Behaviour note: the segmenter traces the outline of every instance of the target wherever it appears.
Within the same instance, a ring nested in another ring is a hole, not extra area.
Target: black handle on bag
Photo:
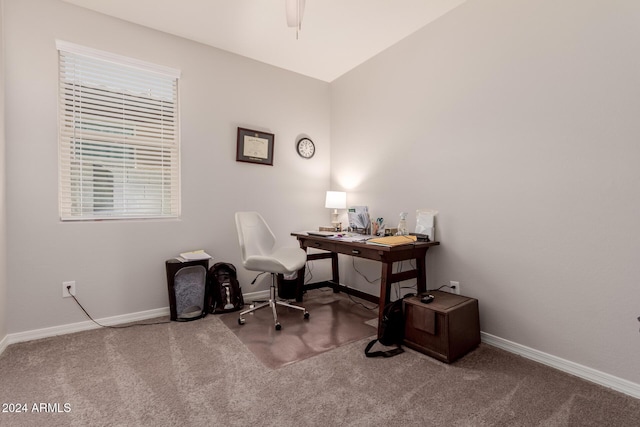
[[[399,344],[397,348],[391,350],[370,352],[370,351],[373,346],[378,340],[374,339],[367,345],[364,352],[366,357],[392,357],[399,354],[403,353],[404,349],[399,346]]]

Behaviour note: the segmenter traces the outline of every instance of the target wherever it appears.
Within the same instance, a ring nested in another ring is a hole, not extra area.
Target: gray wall
[[[329,214],[323,206],[329,183],[330,88],[328,84],[196,43],[137,26],[55,0],[5,0],[7,195],[8,244],[8,333],[15,333],[87,320],[71,298],[62,299],[62,281],[76,280],[78,298],[95,318],[135,313],[168,306],[164,261],[186,250],[205,249],[217,260],[236,264],[245,293],[267,287],[266,279],[250,287],[254,274],[242,270],[233,215],[236,210],[260,210],[269,222],[282,245],[298,246],[289,232],[328,222]],[[57,62],[56,39],[62,40],[183,70],[179,86],[181,114],[182,216],[178,221],[116,221],[63,223],[58,220],[57,152]],[[235,162],[237,126],[275,133],[274,167]],[[317,155],[309,161],[302,159],[295,152],[295,140],[301,134],[308,134],[317,144]]]
[[[185,40],[132,25],[55,0],[4,0],[5,84],[5,156],[0,155],[7,197],[0,197],[0,267],[6,261],[2,239],[7,238],[6,280],[0,275],[0,336],[86,320],[71,299],[61,299],[61,281],[77,280],[79,297],[96,318],[132,313],[168,306],[163,261],[184,250],[204,248],[218,259],[240,264],[232,218],[234,210],[257,209],[263,212],[284,244],[296,245],[288,233],[328,222],[323,203],[325,189],[346,188],[350,204],[368,204],[374,216],[383,216],[394,226],[399,212],[408,210],[411,227],[418,208],[438,208],[438,237],[442,244],[427,254],[430,289],[458,279],[465,294],[480,298],[482,330],[488,333],[640,384],[639,282],[638,199],[640,146],[638,49],[640,4],[633,1],[472,0],[329,85]],[[60,223],[57,212],[57,62],[55,38],[181,69],[183,215],[181,220]],[[275,167],[235,163],[235,132],[238,125],[276,133]],[[304,132],[313,138],[319,150],[311,162],[300,159],[294,152],[295,139]],[[376,295],[378,284],[367,284],[344,257],[342,281]],[[356,265],[371,277],[379,275],[378,265],[359,259]],[[246,287],[253,275],[240,269],[241,281]]]
[[[332,83],[331,128],[331,175],[334,186],[349,190],[349,204],[368,204],[374,216],[383,216],[396,226],[399,211],[409,211],[409,225],[413,227],[417,208],[439,209],[437,236],[443,245],[427,253],[430,289],[459,280],[464,294],[479,298],[482,331],[640,384],[640,336],[637,318],[640,314],[640,220],[640,119],[640,62],[638,58],[640,34],[640,3],[636,1],[471,0]],[[377,290],[357,275],[352,275],[361,289]],[[362,269],[373,276],[374,268]]]
[[[5,85],[4,78],[4,52],[0,47],[0,70],[3,70],[0,74],[0,344],[7,334],[7,302],[6,298],[7,290],[6,257],[6,203],[5,190],[6,186],[5,145],[5,102],[4,89]],[[0,46],[3,46],[4,34],[4,23],[2,1],[0,1]]]

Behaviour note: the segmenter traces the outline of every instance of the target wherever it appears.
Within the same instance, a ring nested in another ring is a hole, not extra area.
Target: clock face
[[[303,138],[298,141],[297,146],[297,151],[300,156],[307,159],[312,158],[315,153],[315,146],[313,142],[308,138]]]

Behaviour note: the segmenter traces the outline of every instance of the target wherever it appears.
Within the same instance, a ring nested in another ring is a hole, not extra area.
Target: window
[[[62,220],[122,219],[127,218],[169,218],[178,216],[180,207],[179,162],[179,138],[177,88],[179,71],[58,41],[59,59],[59,194],[60,216]]]

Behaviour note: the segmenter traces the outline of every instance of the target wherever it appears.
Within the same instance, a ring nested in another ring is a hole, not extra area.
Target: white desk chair
[[[303,311],[304,319],[309,319],[309,313],[305,308],[276,300],[276,274],[291,274],[299,270],[305,263],[307,258],[306,251],[298,247],[286,247],[273,250],[277,239],[261,215],[256,212],[236,212],[235,218],[241,252],[242,264],[247,270],[271,273],[272,281],[269,300],[239,314],[238,323],[241,325],[245,323],[244,315],[268,306],[272,308],[276,331],[280,330],[281,326],[277,319],[276,304]]]

